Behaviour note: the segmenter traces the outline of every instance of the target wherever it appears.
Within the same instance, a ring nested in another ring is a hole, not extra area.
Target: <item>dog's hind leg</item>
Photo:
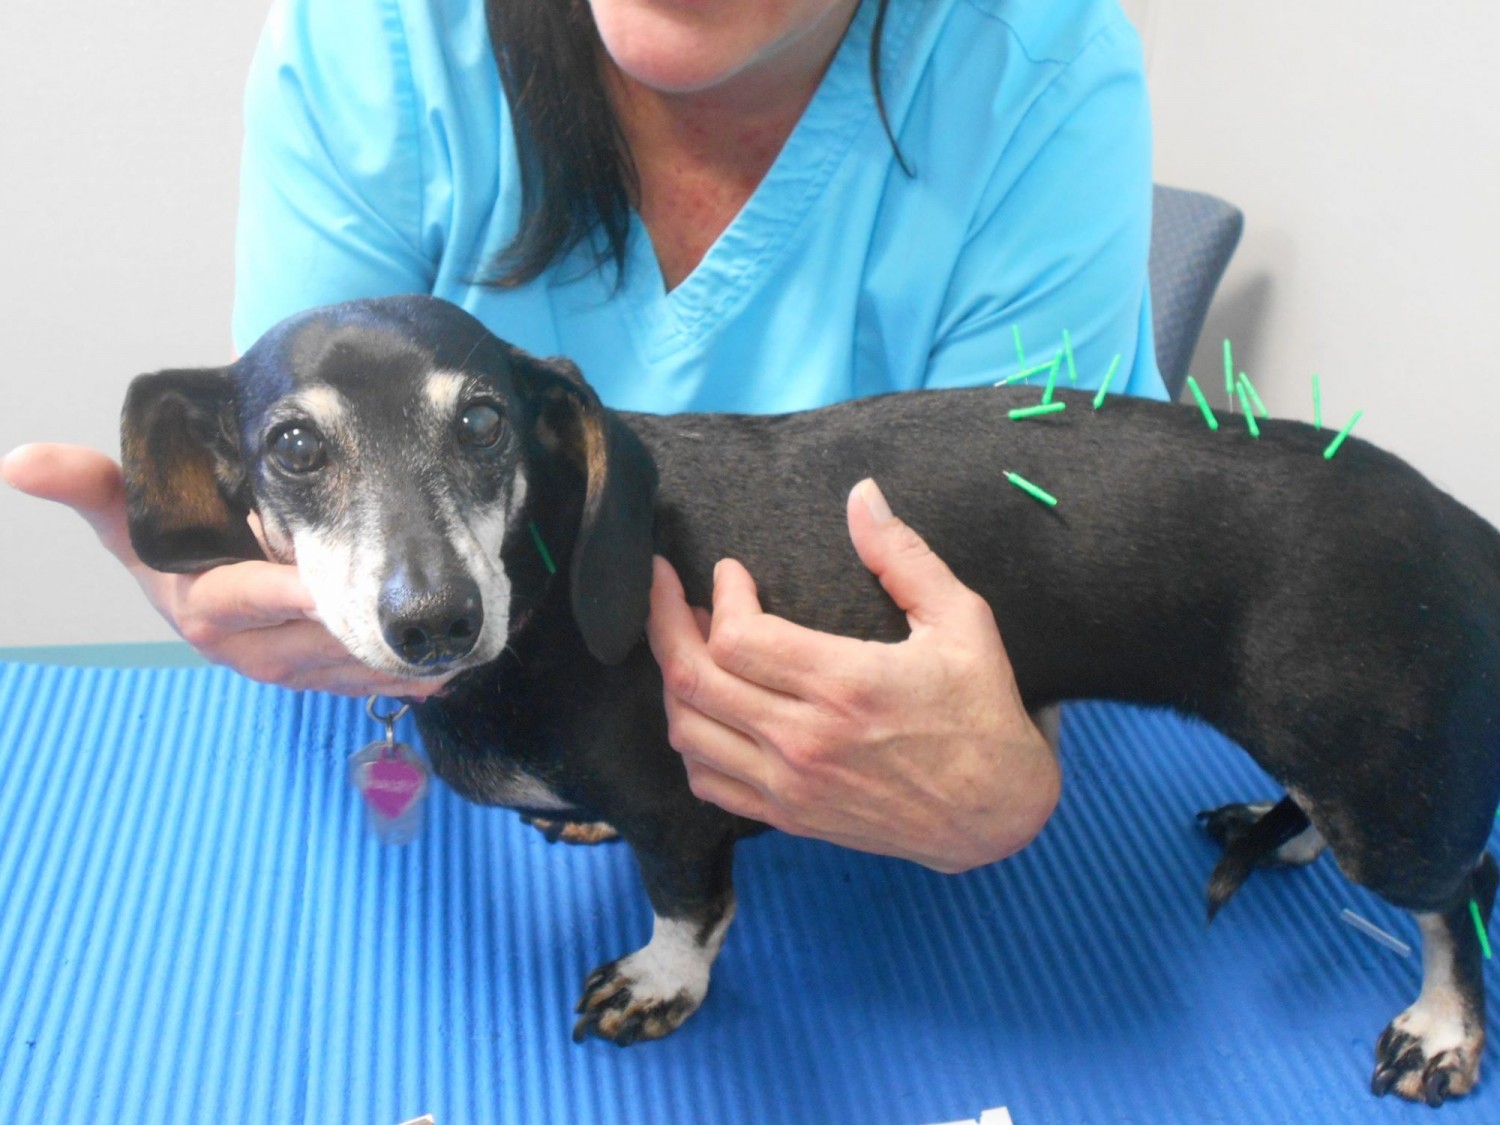
[[[1471,875],[1469,895],[1442,912],[1415,914],[1423,939],[1423,984],[1417,1001],[1393,1020],[1377,1041],[1372,1090],[1380,1096],[1393,1090],[1405,1098],[1439,1106],[1448,1098],[1468,1093],[1477,1083],[1485,1036],[1481,941],[1478,926],[1487,926],[1495,896],[1498,876],[1495,862],[1486,852]]]
[[[1219,818],[1207,828],[1224,846],[1224,854],[1211,875],[1208,887],[1208,919],[1211,923],[1217,913],[1245,880],[1257,865],[1276,865],[1275,856],[1284,849],[1291,847],[1311,833],[1321,843],[1321,838],[1300,806],[1289,795],[1253,819],[1232,826],[1232,831],[1226,826],[1227,810],[1221,809],[1211,814],[1199,814],[1200,818]],[[1308,862],[1316,856],[1319,847],[1301,862]],[[1229,806],[1233,808],[1249,810],[1253,806]]]
[[[621,1046],[670,1034],[699,1007],[707,993],[712,967],[736,909],[731,874],[733,841],[725,839],[698,856],[665,859],[636,849],[636,855],[653,909],[652,940],[639,951],[599,967],[586,979],[572,1035],[578,1043],[591,1033]]]

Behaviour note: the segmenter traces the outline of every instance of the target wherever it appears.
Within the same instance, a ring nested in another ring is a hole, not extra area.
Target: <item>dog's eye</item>
[[[459,416],[457,424],[458,439],[464,445],[475,448],[491,448],[497,444],[503,432],[503,420],[500,412],[494,405],[484,402],[476,402],[468,405]]]
[[[326,459],[323,440],[317,432],[309,427],[298,425],[288,425],[273,433],[269,445],[271,455],[280,467],[289,472],[299,474],[311,472],[321,467]]]

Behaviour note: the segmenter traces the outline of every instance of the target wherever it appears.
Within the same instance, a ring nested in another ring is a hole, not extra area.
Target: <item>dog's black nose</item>
[[[387,644],[407,663],[425,667],[452,662],[468,654],[477,642],[483,621],[482,601],[477,585],[471,579],[451,580],[434,585],[414,580],[412,574],[403,568],[393,574],[383,586],[379,604],[380,624]]]

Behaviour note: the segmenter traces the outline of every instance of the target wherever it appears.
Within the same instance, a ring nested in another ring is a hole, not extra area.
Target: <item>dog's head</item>
[[[461,309],[434,298],[404,297],[353,302],[297,315],[273,329],[235,363],[223,368],[162,371],[132,381],[121,421],[131,543],[148,567],[189,573],[236,560],[270,557],[297,564],[325,623],[364,664],[397,674],[429,676],[493,661],[559,567],[565,571],[574,618],[590,651],[603,662],[621,661],[642,633],[649,593],[656,471],[636,436],[599,401],[570,362],[538,359],[498,340]]]

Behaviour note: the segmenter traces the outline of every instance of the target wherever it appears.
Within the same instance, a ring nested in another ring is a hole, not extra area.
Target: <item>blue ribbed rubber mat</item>
[[[1191,820],[1196,808],[1275,791],[1245,758],[1211,733],[1159,714],[1103,706],[1074,707],[1065,730],[1065,803],[1037,843],[1012,861],[959,878],[777,835],[742,844],[737,871],[740,907],[705,1007],[673,1038],[632,1048],[570,1043],[571,1006],[585,972],[649,936],[649,912],[624,848],[550,845],[508,813],[469,806],[438,790],[422,840],[395,850],[367,839],[344,771],[346,755],[378,735],[359,702],[279,692],[214,669],[117,671],[0,665],[0,1117],[9,1122],[392,1124],[430,1111],[440,1125],[506,1123],[933,1123],[1008,1105],[1015,1125],[1097,1122],[1361,1122],[1426,1119],[1430,1111],[1366,1094],[1374,1036],[1415,995],[1420,969],[1338,921],[1346,906],[1415,945],[1415,924],[1344,881],[1326,857],[1307,871],[1257,875],[1208,930],[1200,893],[1215,856]],[[1489,1051],[1487,1085],[1439,1112],[1444,1123],[1500,1121],[1500,1069]]]

